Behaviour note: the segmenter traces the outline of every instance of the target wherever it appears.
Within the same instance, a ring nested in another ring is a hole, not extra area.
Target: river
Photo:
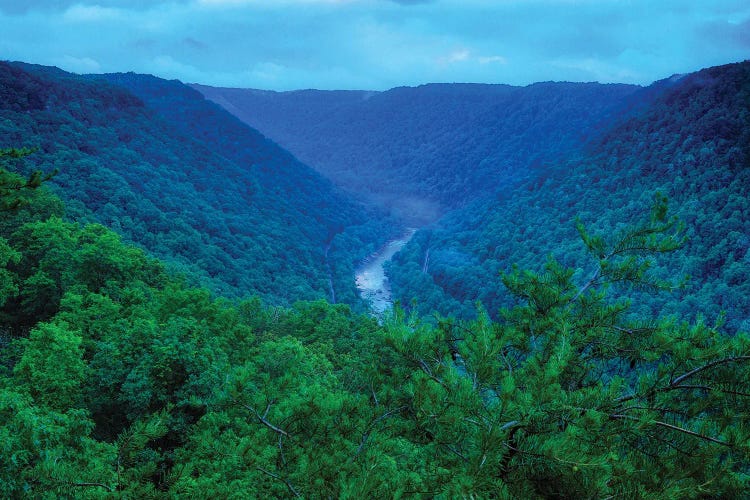
[[[385,274],[384,265],[409,241],[417,230],[411,227],[401,236],[388,242],[379,250],[368,258],[355,272],[355,281],[361,297],[370,304],[372,312],[377,316],[382,316],[384,312],[392,308],[393,304],[390,285]]]

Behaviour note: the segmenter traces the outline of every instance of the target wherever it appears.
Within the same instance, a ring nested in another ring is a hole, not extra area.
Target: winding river
[[[390,285],[385,274],[384,265],[409,241],[416,231],[416,228],[410,228],[401,236],[388,242],[379,250],[368,258],[355,272],[355,281],[361,297],[368,302],[374,315],[382,316],[384,312],[392,308],[393,304]]]

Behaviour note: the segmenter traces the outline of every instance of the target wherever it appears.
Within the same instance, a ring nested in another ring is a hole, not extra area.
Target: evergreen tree
[[[650,219],[622,231],[610,240],[590,235],[578,224],[583,241],[595,260],[595,270],[583,284],[576,285],[573,272],[550,258],[542,273],[516,270],[502,278],[518,305],[501,313],[502,320],[493,324],[481,309],[477,320],[467,323],[443,320],[434,332],[397,323],[388,329],[394,346],[419,370],[411,376],[418,388],[410,402],[416,426],[443,450],[441,465],[455,471],[457,464],[468,475],[457,494],[467,495],[496,479],[516,497],[601,498],[613,496],[675,498],[713,496],[740,497],[750,485],[750,434],[746,423],[750,402],[745,382],[750,379],[750,339],[744,334],[731,337],[720,334],[720,325],[687,324],[671,319],[634,318],[628,315],[629,301],[608,296],[613,286],[661,289],[674,286],[649,276],[650,255],[677,250],[683,242],[680,224],[667,217],[666,198],[657,195]]]
[[[17,209],[28,202],[28,193],[39,187],[44,182],[52,178],[57,173],[56,171],[48,174],[44,174],[40,171],[34,171],[25,179],[9,171],[5,168],[7,163],[16,160],[21,160],[35,151],[29,148],[7,148],[5,149],[0,149],[0,201],[0,212],[8,211]]]

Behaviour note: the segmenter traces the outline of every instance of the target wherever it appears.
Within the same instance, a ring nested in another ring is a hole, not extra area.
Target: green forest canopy
[[[649,275],[649,258],[678,250],[683,243],[682,226],[669,214],[664,196],[656,196],[652,210],[605,238],[578,227],[596,272],[579,285],[572,271],[551,258],[540,272],[514,270],[502,279],[515,301],[493,322],[481,308],[475,321],[439,318],[434,327],[398,310],[381,326],[371,317],[354,315],[347,306],[318,302],[298,302],[289,308],[263,307],[256,298],[237,302],[212,298],[208,290],[188,287],[165,271],[163,265],[100,225],[65,222],[60,201],[44,188],[10,173],[9,151],[1,152],[0,189],[4,210],[0,219],[0,423],[0,496],[101,498],[212,497],[323,497],[674,498],[741,497],[750,487],[749,409],[750,339],[747,334],[724,335],[718,325],[628,314],[629,300],[613,294],[612,283],[624,281],[655,291],[672,286]]]

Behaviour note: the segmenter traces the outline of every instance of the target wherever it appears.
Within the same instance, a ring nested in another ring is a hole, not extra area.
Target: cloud
[[[494,63],[503,64],[507,64],[508,62],[506,58],[502,56],[496,55],[491,56],[481,56],[477,58],[478,62],[481,64],[489,64]]]
[[[550,62],[551,66],[555,68],[562,74],[569,75],[569,79],[575,81],[595,81],[603,83],[636,82],[643,81],[645,77],[636,70],[633,70],[629,65],[619,64],[616,62],[608,62],[593,58],[574,59],[568,58],[561,58]],[[643,56],[635,56],[638,58]]]
[[[238,6],[247,5],[253,3],[258,3],[254,0],[198,0],[198,5],[215,6]]]
[[[100,63],[92,58],[88,57],[76,57],[69,55],[65,55],[57,61],[56,65],[65,70],[70,72],[82,74],[91,73],[98,73],[102,71]]]
[[[24,1],[12,0],[0,0],[0,12],[4,12],[10,14],[21,14],[30,10],[41,9],[45,9],[62,10],[69,2],[50,2],[47,0],[28,0]],[[59,4],[67,4],[65,5],[57,5]]]
[[[273,8],[281,6],[308,5],[312,6],[317,5],[354,4],[363,0],[274,0],[272,4],[267,0],[196,0],[197,5],[207,7],[230,8],[255,7]]]
[[[460,63],[476,63],[481,65],[496,64],[504,65],[508,64],[508,60],[503,56],[498,55],[484,56],[474,56],[471,51],[465,48],[454,50],[447,54],[437,58],[436,61],[439,66],[445,66]]]
[[[619,81],[644,84],[669,75],[747,58],[750,45],[750,4],[745,0],[716,0],[686,4],[683,0],[630,0],[626,2],[607,0],[279,0],[0,0],[0,57],[63,67],[75,71],[135,71],[209,84],[278,89],[305,88],[365,88],[373,90],[438,81],[466,81],[519,84],[550,80]]]
[[[159,73],[172,75],[176,74],[191,75],[191,74],[195,75],[200,74],[200,71],[194,66],[179,61],[170,56],[159,56],[153,59],[150,63],[150,65],[156,73]]]
[[[117,19],[123,16],[123,11],[115,8],[93,5],[89,6],[77,4],[64,11],[63,20],[69,22],[99,22]]]
[[[428,4],[435,3],[436,0],[387,0],[389,1],[397,4],[409,6],[410,5]]]
[[[4,13],[14,15],[22,15],[31,12],[61,12],[73,6],[113,8],[118,8],[132,10],[146,10],[165,5],[185,5],[193,2],[196,0],[0,0],[0,13]]]
[[[455,50],[444,56],[439,57],[437,60],[438,64],[443,65],[454,64],[460,62],[467,61],[470,57],[471,54],[469,50],[461,48],[463,49]]]
[[[698,28],[698,34],[706,43],[715,46],[718,44],[723,44],[732,47],[750,49],[750,18],[740,22],[720,21],[709,22],[704,24]]]

